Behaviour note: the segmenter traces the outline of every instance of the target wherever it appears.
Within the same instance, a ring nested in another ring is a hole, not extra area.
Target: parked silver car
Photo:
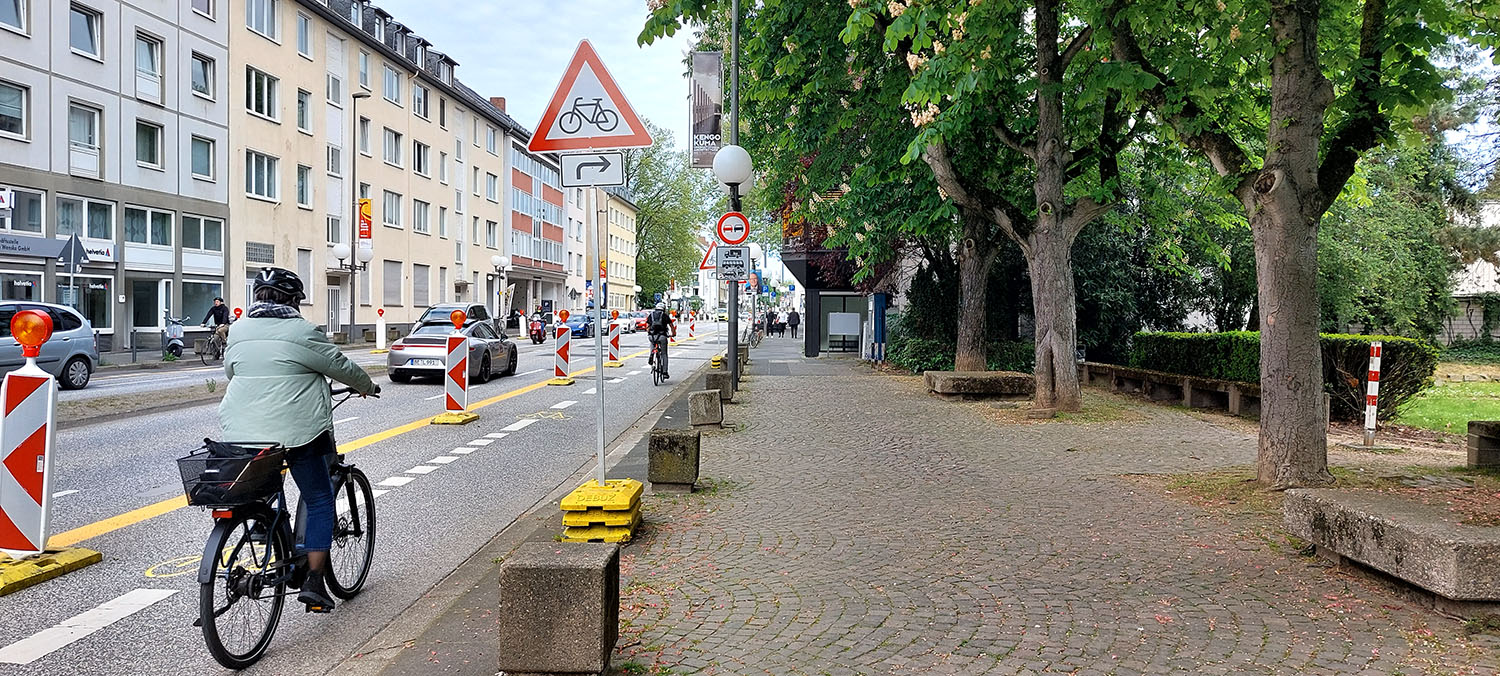
[[[411,334],[391,344],[388,356],[388,375],[393,382],[404,383],[417,376],[441,377],[445,371],[446,339],[453,331],[453,326],[444,316],[445,321],[420,324]],[[488,319],[467,321],[462,331],[469,339],[469,376],[473,382],[485,382],[495,375],[512,375],[517,372],[518,352],[516,345],[503,334],[495,331]]]
[[[80,389],[86,387],[100,359],[91,324],[80,314],[68,306],[25,301],[0,301],[0,374],[8,373],[22,366],[25,362],[19,342],[11,335],[10,322],[16,313],[23,310],[39,310],[49,313],[53,322],[53,335],[42,347],[37,362],[42,369],[54,375],[63,389]]]

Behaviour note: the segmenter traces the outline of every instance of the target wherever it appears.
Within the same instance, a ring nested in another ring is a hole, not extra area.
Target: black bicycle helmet
[[[272,288],[284,295],[290,300],[289,304],[296,305],[306,298],[303,283],[297,275],[289,270],[273,267],[262,268],[253,282],[253,291],[257,292],[263,288]]]

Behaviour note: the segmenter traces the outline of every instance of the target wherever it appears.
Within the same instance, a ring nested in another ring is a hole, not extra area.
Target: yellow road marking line
[[[142,522],[187,506],[185,496],[177,496],[51,536],[48,542],[49,547],[66,547]],[[430,425],[431,416],[418,420],[339,445],[339,453],[348,453]],[[546,380],[489,398],[471,406],[469,410],[475,410],[546,387]],[[571,373],[575,376],[593,372],[594,366]],[[638,357],[648,353],[644,350],[621,358],[623,360]]]

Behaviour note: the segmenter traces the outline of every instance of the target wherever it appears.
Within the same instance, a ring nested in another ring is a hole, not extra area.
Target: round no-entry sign
[[[716,227],[717,234],[720,240],[727,245],[739,245],[748,239],[750,229],[747,217],[739,212],[732,211],[724,214],[718,221]]]

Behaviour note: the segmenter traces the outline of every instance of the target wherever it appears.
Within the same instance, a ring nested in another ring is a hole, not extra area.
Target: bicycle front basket
[[[276,494],[281,488],[285,448],[276,443],[225,443],[206,440],[203,448],[177,460],[188,504],[196,506],[223,507],[247,504]]]

